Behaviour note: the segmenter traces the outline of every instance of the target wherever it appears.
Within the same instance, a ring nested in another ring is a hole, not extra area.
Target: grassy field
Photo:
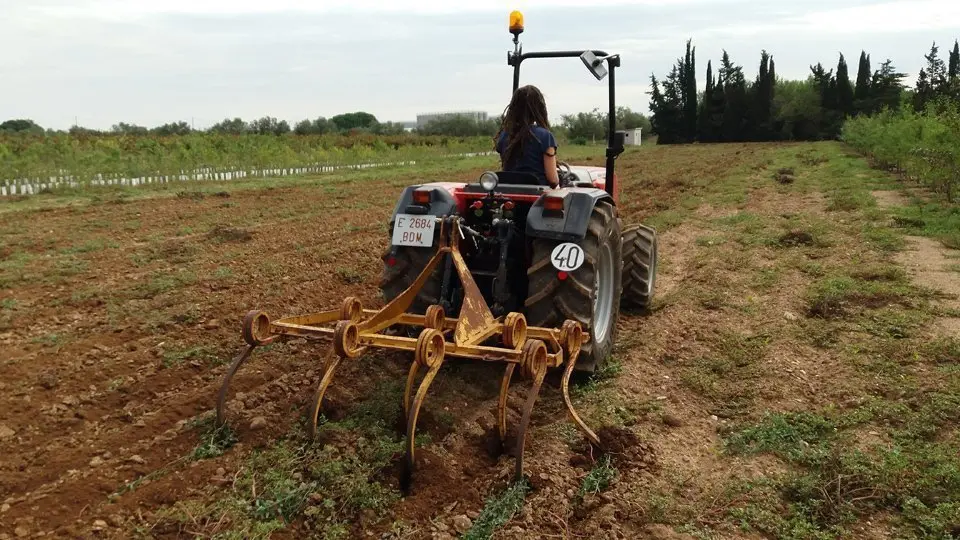
[[[494,422],[500,370],[490,365],[454,364],[444,367],[430,391],[418,434],[425,462],[409,495],[401,496],[395,474],[403,440],[394,428],[409,357],[375,353],[342,367],[329,394],[333,406],[318,442],[306,441],[304,408],[317,384],[326,345],[293,341],[260,351],[234,380],[229,429],[213,430],[212,407],[227,361],[242,348],[238,324],[248,309],[259,308],[279,317],[337,306],[347,294],[374,306],[388,219],[401,188],[417,181],[473,178],[496,165],[487,157],[303,177],[89,189],[0,202],[0,440],[0,538],[49,533],[61,537],[170,538],[790,538],[951,538],[960,533],[960,257],[951,239],[959,210],[899,184],[839,143],[705,145],[631,148],[619,161],[623,221],[653,224],[662,233],[656,309],[646,317],[623,317],[613,363],[573,392],[573,400],[589,425],[622,435],[623,447],[595,461],[585,454],[580,435],[566,419],[559,388],[545,384],[533,416],[525,459],[529,482],[512,485],[512,458],[488,458],[482,438]],[[571,162],[601,164],[596,148],[564,148]],[[527,385],[510,390],[511,422],[517,418]]]

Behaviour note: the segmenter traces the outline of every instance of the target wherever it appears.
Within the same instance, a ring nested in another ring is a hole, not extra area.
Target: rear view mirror
[[[584,64],[597,79],[598,80],[602,80],[607,74],[607,70],[603,64],[603,60],[596,57],[592,51],[585,51],[580,57]]]

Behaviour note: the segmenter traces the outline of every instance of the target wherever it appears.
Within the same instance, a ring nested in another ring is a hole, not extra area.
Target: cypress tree
[[[684,137],[688,143],[696,140],[698,103],[696,76],[695,47],[692,47],[692,40],[688,40],[683,73],[683,91],[682,95],[684,126]]]
[[[949,63],[948,76],[951,81],[960,76],[960,40],[955,40],[955,47],[951,52],[949,58]]]
[[[750,133],[749,125],[750,105],[747,93],[746,83],[741,66],[737,66],[732,63],[727,52],[725,50],[722,59],[721,74],[724,84],[724,90],[725,106],[722,118],[722,140],[729,142],[741,142],[747,139]]]
[[[724,115],[726,108],[726,94],[725,85],[722,70],[717,77],[711,98],[707,105],[708,115],[708,127],[711,141],[718,142],[724,140],[722,131]]]
[[[915,87],[915,92],[913,98],[913,106],[916,111],[923,111],[925,108],[927,103],[931,98],[933,93],[932,86],[930,83],[925,69],[920,69]]]
[[[753,95],[754,117],[754,128],[753,139],[758,140],[768,140],[772,137],[771,133],[770,120],[772,113],[772,84],[769,75],[770,57],[764,49],[761,54],[761,61],[757,78],[751,90]]]
[[[865,111],[868,107],[868,101],[870,97],[870,83],[872,74],[869,55],[862,51],[861,54],[854,96],[854,102],[856,113],[859,114]]]
[[[706,85],[702,101],[699,105],[698,110],[698,119],[697,140],[707,143],[716,141],[711,130],[710,111],[710,107],[715,89],[715,84],[712,69],[712,63],[708,60],[706,75]]]
[[[777,82],[774,59],[771,54],[769,63],[768,76],[769,83],[768,90],[768,101],[770,105],[770,111],[771,131],[770,136],[773,140],[779,138],[779,127],[775,126],[776,121],[774,108]]]
[[[838,110],[845,115],[852,115],[854,108],[854,90],[849,77],[848,67],[842,52],[837,66],[836,87]]]

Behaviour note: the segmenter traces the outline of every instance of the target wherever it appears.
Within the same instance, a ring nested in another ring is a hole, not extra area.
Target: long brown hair
[[[521,155],[525,144],[532,133],[532,126],[537,125],[546,129],[550,129],[544,97],[538,88],[532,85],[527,85],[517,89],[503,114],[501,127],[496,136],[495,141],[505,132],[508,134],[501,157],[501,165],[504,169],[517,158]]]

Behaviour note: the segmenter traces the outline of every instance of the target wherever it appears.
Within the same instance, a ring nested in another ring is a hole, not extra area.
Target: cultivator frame
[[[256,347],[287,337],[332,340],[332,347],[324,362],[323,374],[310,406],[308,428],[311,439],[315,437],[323,398],[341,362],[358,360],[369,347],[414,352],[414,360],[410,366],[403,398],[406,438],[406,454],[401,483],[408,487],[415,467],[415,435],[418,416],[429,388],[447,356],[506,364],[499,391],[497,431],[502,446],[507,436],[506,407],[508,390],[517,366],[523,376],[533,381],[524,406],[515,446],[515,478],[522,479],[525,436],[544,377],[550,369],[565,366],[560,387],[570,417],[592,444],[599,446],[600,440],[575,411],[569,393],[569,382],[582,345],[589,337],[578,322],[567,319],[560,328],[528,327],[525,316],[517,312],[508,313],[502,320],[494,318],[459,249],[459,240],[476,233],[464,225],[461,216],[436,217],[440,230],[438,248],[412,285],[379,310],[363,309],[359,298],[347,297],[339,309],[273,320],[263,311],[249,311],[244,319],[241,332],[248,346],[234,361],[224,377],[216,403],[217,425],[225,425],[225,403],[231,380]],[[450,256],[463,288],[463,301],[458,318],[448,319],[441,305],[430,305],[423,315],[407,313],[420,290],[446,255]],[[418,338],[381,333],[396,324],[422,327]],[[413,388],[422,367],[426,372],[413,396]],[[496,346],[487,342],[498,337]]]

